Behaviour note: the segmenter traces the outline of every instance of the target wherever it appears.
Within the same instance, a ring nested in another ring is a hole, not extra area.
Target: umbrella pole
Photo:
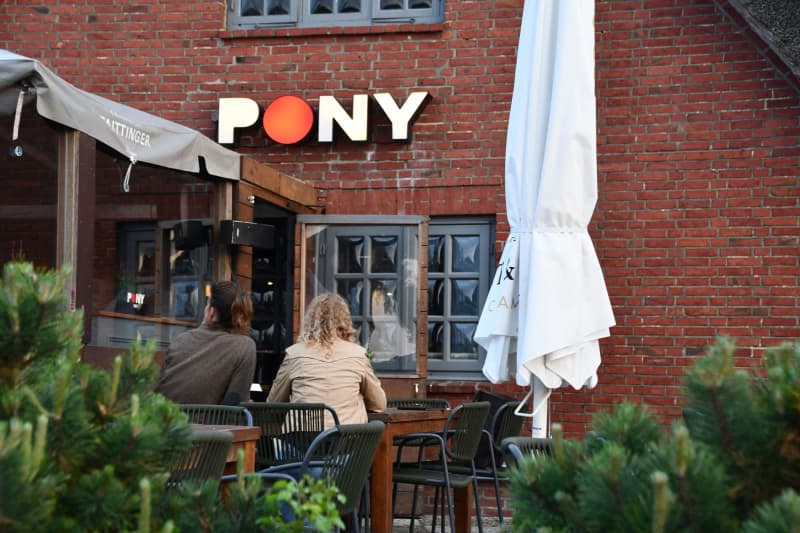
[[[548,417],[549,398],[551,393],[550,389],[543,384],[540,379],[533,374],[531,382],[531,386],[533,398],[532,427],[532,437],[545,438],[550,436]]]

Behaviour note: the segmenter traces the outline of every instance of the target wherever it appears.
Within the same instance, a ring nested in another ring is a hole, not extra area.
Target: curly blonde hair
[[[299,336],[297,341],[313,344],[317,344],[325,348],[330,348],[337,339],[355,342],[356,334],[347,302],[339,294],[325,293],[314,298],[309,304],[304,316]]]

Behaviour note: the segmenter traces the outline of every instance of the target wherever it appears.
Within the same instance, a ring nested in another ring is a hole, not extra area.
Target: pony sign
[[[314,112],[307,102],[297,96],[280,96],[265,109],[262,120],[263,129],[272,140],[280,144],[294,144],[304,139],[311,132],[314,122]],[[317,141],[321,143],[333,143],[334,122],[351,141],[368,141],[369,95],[354,95],[352,113],[348,113],[333,96],[320,96],[317,123]],[[420,91],[411,93],[402,105],[398,105],[394,98],[388,93],[376,93],[371,96],[391,123],[391,140],[408,141],[410,136],[410,128],[429,96],[429,92]],[[234,144],[234,132],[236,128],[250,127],[258,121],[260,110],[257,102],[248,98],[220,98],[218,105],[218,143],[223,144]]]

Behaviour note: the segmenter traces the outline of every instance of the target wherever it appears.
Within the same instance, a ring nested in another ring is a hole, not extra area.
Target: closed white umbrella
[[[597,200],[596,121],[594,86],[594,4],[593,0],[525,1],[506,145],[505,185],[507,212],[511,231],[473,338],[488,351],[482,372],[494,383],[504,381],[514,372],[517,384],[533,387],[533,436],[547,436],[547,399],[550,390],[568,384],[576,389],[597,384],[597,370],[601,362],[598,339],[606,337],[615,322],[602,272],[587,228]]]

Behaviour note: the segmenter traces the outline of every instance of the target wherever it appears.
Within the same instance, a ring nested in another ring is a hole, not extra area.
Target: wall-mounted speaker
[[[204,226],[201,220],[186,220],[178,223],[173,226],[173,237],[176,250],[189,250],[209,244],[209,232],[210,226]]]
[[[234,220],[220,220],[219,237],[219,242],[224,244],[249,246],[260,248],[270,249],[274,248],[275,238],[275,227],[271,225],[254,223]]]

